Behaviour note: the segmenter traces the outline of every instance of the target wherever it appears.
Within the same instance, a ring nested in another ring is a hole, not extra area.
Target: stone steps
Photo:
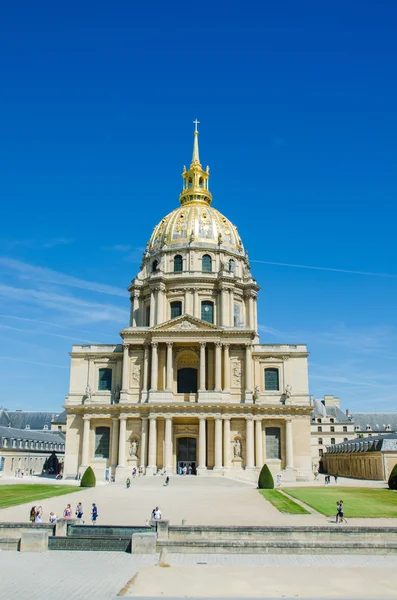
[[[211,554],[228,554],[232,553],[241,554],[337,554],[384,554],[397,553],[397,541],[367,541],[338,539],[332,540],[280,540],[270,539],[266,540],[238,539],[219,540],[215,539],[177,540],[165,539],[157,540],[157,552],[165,549],[170,553]]]
[[[55,550],[78,551],[104,551],[131,552],[131,537],[118,537],[80,536],[55,536],[48,538],[48,550]]]

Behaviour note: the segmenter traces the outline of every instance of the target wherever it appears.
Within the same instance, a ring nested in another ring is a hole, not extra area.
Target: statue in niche
[[[134,439],[133,439],[130,444],[130,452],[129,452],[131,457],[137,457],[138,450],[139,444],[138,440]]]
[[[90,385],[88,384],[86,387],[85,391],[85,395],[84,396],[86,400],[91,400],[92,396],[92,389]]]
[[[287,385],[285,389],[285,393],[284,394],[286,399],[289,399],[291,397],[292,393],[292,387],[291,385]]]
[[[234,458],[241,458],[241,452],[242,448],[241,447],[241,443],[239,439],[236,439],[233,446],[234,454]]]
[[[120,397],[120,395],[121,389],[119,384],[116,384],[115,389],[113,395],[113,399],[115,402],[119,401]]]
[[[254,399],[257,400],[260,398],[260,389],[259,385],[256,385],[254,389]]]

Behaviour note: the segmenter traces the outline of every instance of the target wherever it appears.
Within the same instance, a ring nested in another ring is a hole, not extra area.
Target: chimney
[[[349,411],[350,410],[346,409],[346,416],[349,416]]]

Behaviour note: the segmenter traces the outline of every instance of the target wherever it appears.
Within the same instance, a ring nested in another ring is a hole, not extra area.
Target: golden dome
[[[195,125],[192,162],[188,171],[185,167],[182,174],[183,188],[179,198],[181,206],[170,213],[155,227],[148,245],[148,250],[151,254],[167,247],[179,247],[188,245],[195,248],[219,248],[239,255],[244,256],[244,249],[236,227],[224,216],[218,211],[210,206],[212,198],[209,188],[209,166],[204,172],[199,157],[197,119]]]
[[[195,248],[206,247],[220,248],[239,255],[244,256],[244,249],[236,227],[224,216],[217,210],[202,202],[189,202],[173,211],[163,219],[154,229],[150,239],[148,249],[150,253],[154,252],[164,247],[178,247],[190,245]]]

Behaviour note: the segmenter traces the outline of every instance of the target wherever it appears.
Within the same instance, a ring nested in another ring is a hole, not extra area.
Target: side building
[[[50,475],[55,475],[63,472],[63,466],[65,450],[65,438],[64,434],[60,432],[31,430],[32,429],[19,429],[8,426],[0,426],[0,474],[5,476],[26,474],[35,475],[47,474]]]

